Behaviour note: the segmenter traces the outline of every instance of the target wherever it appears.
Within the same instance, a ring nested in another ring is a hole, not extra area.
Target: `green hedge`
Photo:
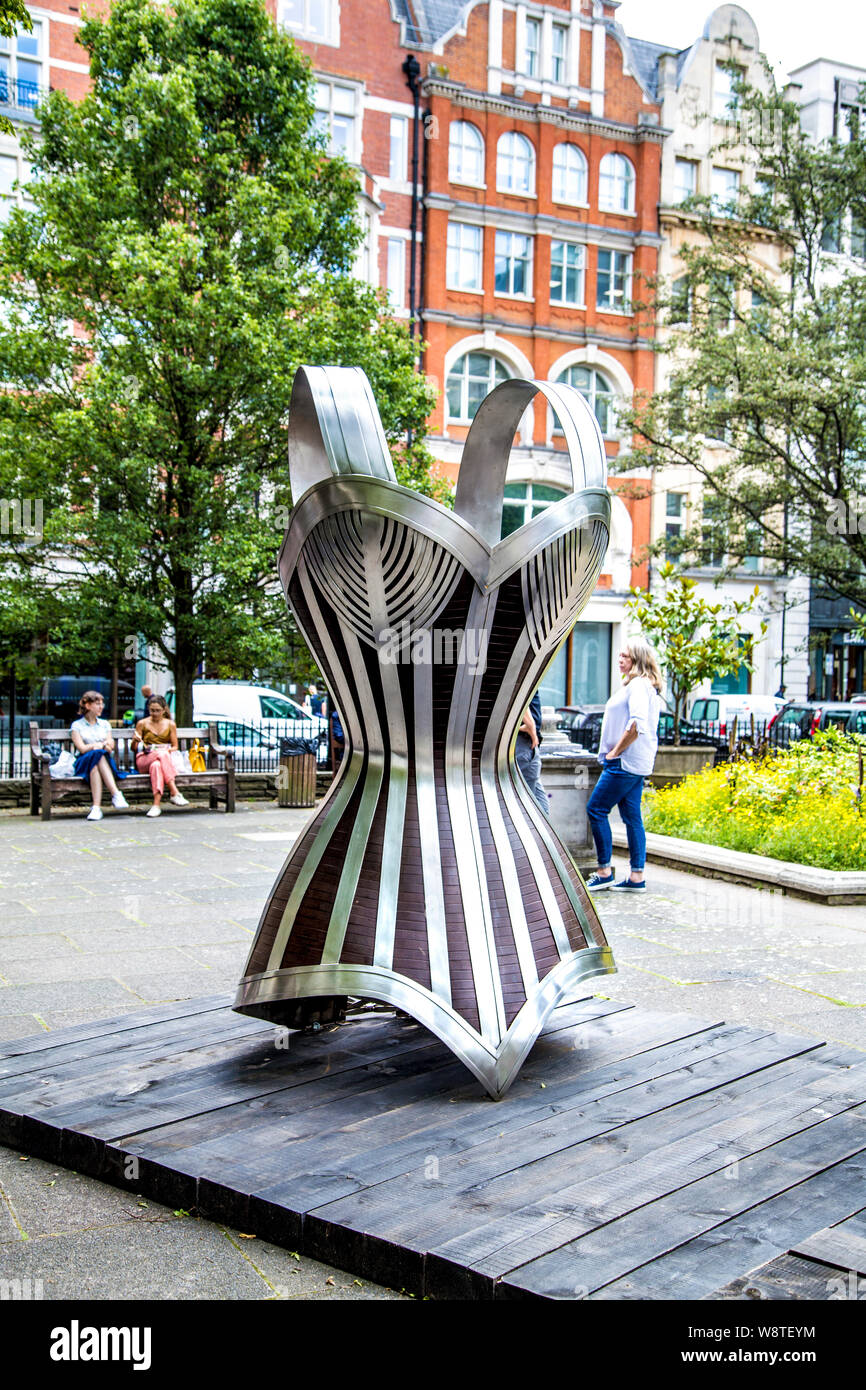
[[[818,867],[846,870],[866,870],[866,819],[858,795],[858,750],[866,748],[866,739],[846,737],[832,730],[796,744],[783,753],[754,762],[742,762],[705,770],[672,787],[647,792],[644,803],[646,830]]]

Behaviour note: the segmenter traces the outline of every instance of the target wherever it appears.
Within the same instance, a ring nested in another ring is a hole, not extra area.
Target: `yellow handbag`
[[[189,751],[189,759],[192,772],[197,773],[206,771],[206,761],[204,751],[198,739],[196,739],[191,747]]]

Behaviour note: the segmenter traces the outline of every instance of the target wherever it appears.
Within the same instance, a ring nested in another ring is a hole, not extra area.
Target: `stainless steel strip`
[[[286,949],[298,910],[356,787],[364,767],[363,732],[357,712],[351,702],[344,697],[341,714],[345,721],[344,727],[352,745],[351,755],[344,758],[345,772],[322,820],[313,843],[308,849],[283,913],[269,953],[268,969],[278,969]],[[297,566],[297,574],[309,612],[316,628],[316,639],[342,690],[348,692],[348,686],[322,614],[302,555]]]
[[[499,801],[496,768],[497,735],[508,715],[509,696],[529,648],[528,636],[523,632],[510,659],[491,713],[480,756],[480,772],[482,791],[506,893],[511,927],[527,999],[538,982],[538,973],[513,852]]]
[[[343,636],[358,695],[367,746],[367,764],[358,812],[346,852],[321,958],[323,964],[339,962],[363,862],[368,845],[370,831],[381,791],[385,768],[384,744],[381,728],[360,645],[353,632],[345,631]]]
[[[480,839],[472,791],[472,737],[480,684],[470,676],[466,663],[458,665],[446,734],[445,757],[446,788],[466,929],[482,1035],[495,1045],[506,1032],[505,1018]],[[466,623],[467,632],[489,632],[496,596],[485,596],[476,590],[472,596]]]
[[[428,662],[414,666],[415,774],[415,782],[421,852],[431,992],[450,1006],[452,1001],[446,916],[442,872],[434,764],[432,698],[433,668]]]
[[[408,770],[408,747],[404,707],[398,667],[393,661],[383,660],[380,648],[379,667],[383,693],[383,725],[387,727],[390,749],[385,827],[383,841],[373,965],[389,970],[393,963],[399,884],[405,822]],[[367,517],[364,524],[367,587],[373,631],[381,634],[390,629],[391,623],[386,596],[387,576],[382,567],[383,522],[378,518]]]

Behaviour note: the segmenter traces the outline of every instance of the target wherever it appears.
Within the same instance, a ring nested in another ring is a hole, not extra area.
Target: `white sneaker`
[[[187,806],[191,803],[180,793],[175,796],[169,797],[173,805],[180,806]]]
[[[103,819],[103,813],[100,807],[94,805],[86,818],[87,820],[96,821]]]
[[[158,805],[153,805],[146,813],[147,817],[153,818],[161,816],[161,807]]]
[[[128,803],[122,793],[119,791],[112,796],[112,804],[114,808],[121,809],[128,808]]]

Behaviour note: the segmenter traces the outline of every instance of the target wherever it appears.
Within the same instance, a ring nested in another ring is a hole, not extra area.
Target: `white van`
[[[223,681],[202,679],[193,682],[193,723],[198,724],[213,720],[221,724],[229,722],[238,729],[245,725],[249,733],[243,735],[243,742],[256,742],[254,731],[268,744],[276,747],[280,737],[318,738],[320,745],[319,759],[327,758],[328,720],[309,714],[298,704],[282,693],[265,686],[239,681]],[[174,693],[173,689],[166,695],[173,714],[175,705]],[[220,729],[221,737],[230,733],[227,729]],[[229,736],[227,741],[234,746],[235,739]]]
[[[782,697],[747,694],[719,694],[698,698],[693,701],[689,717],[692,722],[700,725],[702,731],[727,737],[732,723],[736,716],[738,736],[749,732],[753,715],[756,726],[766,726],[786,703]]]

